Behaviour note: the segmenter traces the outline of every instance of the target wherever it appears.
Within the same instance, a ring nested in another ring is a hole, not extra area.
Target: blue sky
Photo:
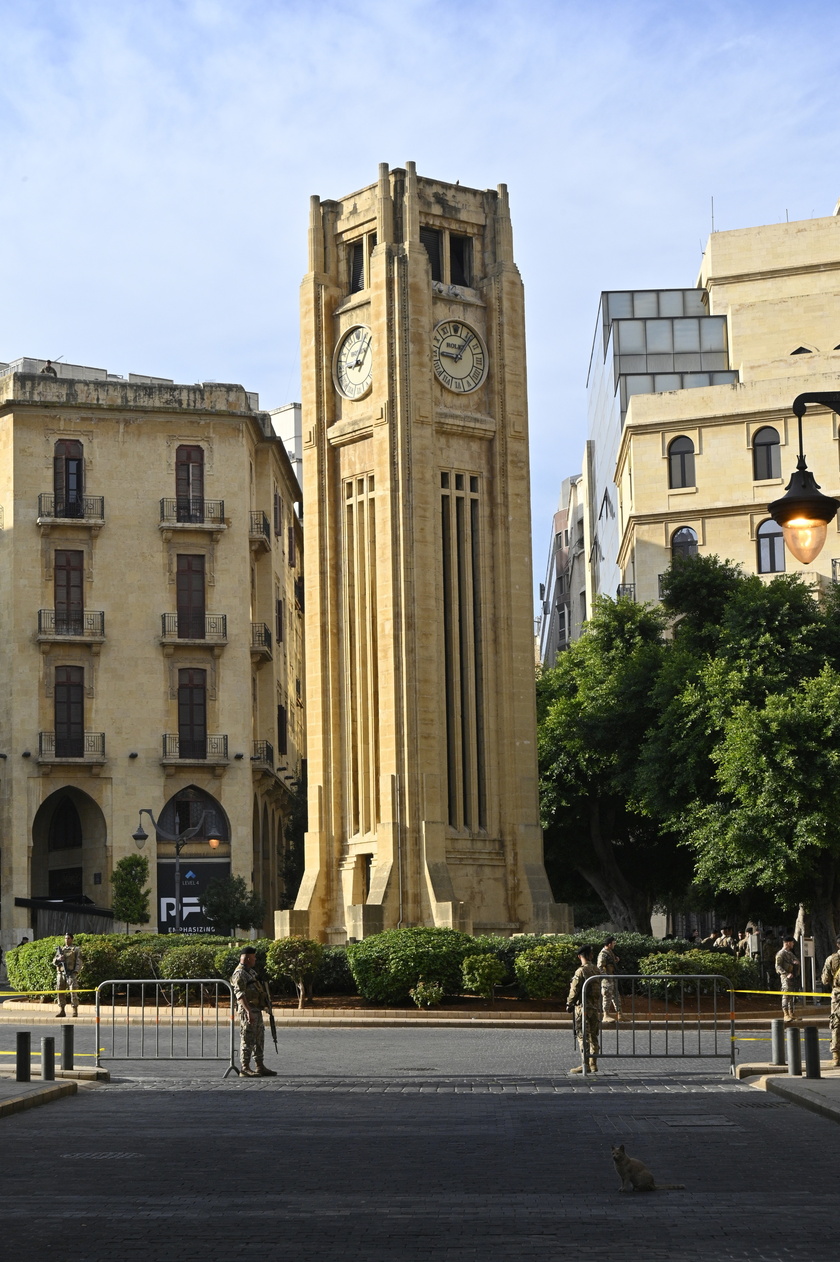
[[[0,0],[4,53],[0,97],[0,285],[0,360],[25,355],[58,357],[119,372],[242,382],[268,408],[299,397],[298,284],[304,271],[308,196],[337,197],[375,180],[379,160],[395,166],[414,158],[421,173],[478,187],[510,186],[516,254],[526,284],[536,571],[541,573],[560,480],[579,468],[585,432],[585,377],[601,288],[693,285],[710,225],[710,197],[719,230],[831,213],[840,194],[839,119],[835,83],[840,9],[818,2],[617,3],[532,0],[308,0],[61,0],[61,4]]]

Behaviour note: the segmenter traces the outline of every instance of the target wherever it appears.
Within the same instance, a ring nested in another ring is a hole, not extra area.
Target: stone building
[[[582,485],[586,585],[578,596],[581,611],[591,610],[594,596],[623,594],[644,602],[659,599],[659,578],[676,554],[712,553],[739,563],[750,574],[803,573],[816,589],[837,578],[840,565],[840,526],[832,524],[824,551],[806,568],[785,551],[780,528],[768,517],[768,504],[781,496],[797,462],[798,438],[791,403],[800,393],[836,390],[840,372],[840,215],[715,233],[709,238],[696,287],[602,293],[588,380],[588,429]],[[826,494],[839,494],[838,419],[829,411],[809,406],[803,425],[808,464]]]
[[[584,547],[584,528],[583,477],[579,474],[563,479],[558,510],[554,515],[544,582],[540,586],[541,610],[539,616],[539,660],[544,667],[554,667],[558,655],[579,635],[586,616],[586,565]]]
[[[411,162],[403,169],[379,168],[379,182],[334,202],[312,198],[308,273],[302,284],[302,421],[308,564],[306,577],[309,809],[305,875],[294,909],[277,917],[278,932],[306,932],[336,943],[398,925],[438,925],[501,933],[566,926],[566,910],[554,904],[544,871],[537,796],[527,410],[522,282],[514,262],[507,190],[476,190],[418,176]]]
[[[119,378],[99,370],[61,364],[55,376],[42,372],[44,360],[27,360],[0,366],[0,675],[5,689],[0,715],[0,828],[3,945],[55,924],[45,900],[86,900],[86,906],[108,908],[114,864],[133,851],[139,808],[151,808],[165,830],[177,835],[205,816],[204,827],[182,852],[182,914],[185,931],[207,930],[198,907],[202,889],[212,875],[240,874],[267,899],[270,918],[283,896],[284,824],[305,771],[302,554],[299,491],[286,451],[256,397],[235,384],[179,385],[156,377]],[[173,928],[175,903],[173,846],[151,838],[152,927]]]

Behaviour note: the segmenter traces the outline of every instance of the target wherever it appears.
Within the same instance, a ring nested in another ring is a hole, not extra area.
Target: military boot
[[[598,1067],[596,1058],[589,1058],[588,1065],[589,1071],[593,1073],[598,1072]]]
[[[277,1076],[276,1072],[268,1069],[262,1061],[257,1061],[255,1075],[263,1077],[270,1077]]]
[[[72,1014],[74,1018],[78,1018],[78,1007],[74,1006],[72,1010]]]
[[[65,1017],[65,1008],[61,1007],[58,1010],[57,1016],[61,1018]]]
[[[240,1071],[240,1075],[248,1077],[259,1076],[258,1071],[251,1068],[251,1058],[249,1056],[243,1060]]]
[[[840,1068],[840,1051],[834,1051],[832,1057],[832,1066],[835,1068]]]

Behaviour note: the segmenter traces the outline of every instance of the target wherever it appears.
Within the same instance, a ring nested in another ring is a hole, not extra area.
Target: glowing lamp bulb
[[[825,543],[827,535],[827,523],[823,520],[802,515],[793,518],[781,526],[786,546],[795,558],[803,564],[809,564],[819,555]]]
[[[216,836],[212,836],[208,838],[208,843],[210,847],[215,850],[219,847],[220,843],[220,839]]]

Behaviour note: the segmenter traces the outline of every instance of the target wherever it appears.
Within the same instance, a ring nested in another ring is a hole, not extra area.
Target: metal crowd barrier
[[[735,985],[723,975],[678,975],[594,976],[585,979],[582,991],[582,1073],[588,1074],[586,1046],[586,999],[589,986],[598,988],[599,1029],[600,1049],[597,1058],[708,1058],[729,1059],[731,1074],[735,1074]],[[615,982],[615,991],[621,1010],[621,1019],[605,1023],[601,1015],[603,982]],[[654,1008],[656,983],[665,983],[660,1007]],[[712,1005],[703,1009],[701,989],[705,989]]]
[[[235,1003],[231,984],[221,979],[168,979],[145,980],[111,979],[100,984],[96,991],[96,1066],[100,1067],[103,1060],[213,1060],[229,1062],[224,1077],[238,1072],[235,1062]]]

